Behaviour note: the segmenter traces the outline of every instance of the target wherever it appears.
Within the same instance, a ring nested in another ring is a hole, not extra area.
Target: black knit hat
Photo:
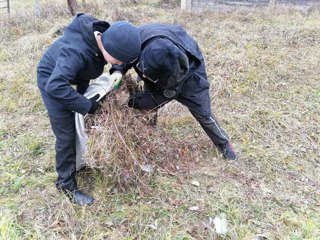
[[[140,53],[141,49],[141,41],[139,32],[137,28],[131,24],[127,22],[123,21],[117,21],[110,26],[102,35],[102,42],[105,49],[111,56],[120,61],[125,63],[129,63],[137,59]]]
[[[139,60],[138,67],[147,78],[152,79],[153,82],[159,81],[162,86],[167,89],[172,87],[183,81],[189,70],[189,65],[187,56],[174,44],[170,40],[162,38],[160,38],[151,42],[142,52]]]

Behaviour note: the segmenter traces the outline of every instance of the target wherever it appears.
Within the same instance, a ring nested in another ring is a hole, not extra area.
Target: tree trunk
[[[77,3],[76,0],[67,0],[68,7],[71,14],[74,15],[76,14],[78,6],[77,7]]]
[[[276,4],[276,0],[270,0],[270,5],[273,6]]]
[[[41,10],[39,5],[39,1],[37,0],[35,0],[35,8],[36,16],[39,18],[41,18]]]

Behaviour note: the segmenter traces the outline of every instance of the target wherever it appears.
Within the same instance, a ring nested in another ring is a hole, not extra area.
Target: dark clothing
[[[90,79],[94,79],[102,74],[106,62],[101,53],[97,45],[93,32],[96,25],[100,28],[104,26],[105,30],[109,27],[109,23],[99,21],[93,17],[83,14],[79,14],[70,24],[65,30],[63,36],[61,37],[52,44],[43,56],[38,66],[38,84],[39,88],[45,91],[48,96],[60,102],[66,109],[84,114],[88,113],[92,103],[71,87],[71,84],[78,85],[81,92],[83,94],[89,84]],[[56,114],[53,112],[50,114]]]
[[[207,77],[203,55],[194,39],[189,36],[183,29],[183,28],[177,25],[159,24],[150,24],[139,27],[143,50],[148,44],[152,44],[152,39],[159,38],[164,38],[168,39],[172,42],[184,53],[188,56],[189,64],[189,71],[182,82],[176,83],[175,86],[169,89],[164,88],[162,84],[150,82],[146,77],[145,79],[139,68],[133,66],[138,74],[145,84],[145,93],[146,99],[152,99],[152,101],[148,100],[149,103],[148,108],[150,109],[159,107],[174,99],[187,106],[190,111],[200,124],[215,145],[225,144],[229,138],[225,131],[220,127],[211,110],[211,100],[209,94],[209,84]],[[145,106],[142,95],[140,101],[144,107]],[[133,102],[132,106],[139,109],[139,104],[135,105]]]
[[[45,53],[38,65],[37,72],[37,83],[50,118],[50,122],[56,139],[56,167],[58,174],[57,186],[66,189],[73,190],[76,186],[75,175],[76,155],[75,134],[76,132],[75,127],[74,112],[78,112],[84,115],[88,113],[92,105],[91,101],[82,95],[86,90],[89,85],[90,80],[96,78],[102,74],[106,62],[98,47],[94,34],[94,30],[104,31],[110,26],[108,22],[99,21],[95,18],[84,14],[78,14],[65,30],[63,35],[53,43]],[[70,85],[76,85],[78,90],[76,90]]]
[[[184,49],[192,59],[196,60],[196,65],[199,65],[203,59],[203,57],[199,49],[198,45],[194,39],[190,37],[182,27],[178,25],[162,24],[150,24],[144,25],[139,27],[142,45],[143,49],[149,40],[155,37],[161,37],[166,38],[170,40],[181,49]]]

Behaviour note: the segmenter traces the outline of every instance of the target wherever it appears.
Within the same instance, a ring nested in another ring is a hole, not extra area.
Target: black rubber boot
[[[237,157],[232,145],[229,141],[225,143],[226,144],[217,145],[218,148],[223,155],[224,158],[228,160],[236,160]]]
[[[83,206],[87,205],[91,205],[94,201],[94,199],[90,196],[86,194],[79,190],[78,191],[76,180],[74,179],[62,184],[57,179],[56,184],[57,190],[64,193],[69,199],[72,203]]]
[[[83,206],[89,205],[93,204],[94,200],[92,197],[86,194],[79,190],[67,191],[69,190],[63,190],[63,191],[70,200],[72,203]]]

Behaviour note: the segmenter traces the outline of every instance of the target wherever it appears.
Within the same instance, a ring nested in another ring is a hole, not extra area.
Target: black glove
[[[164,105],[164,103],[168,102],[172,99],[168,99],[163,96],[157,92],[139,92],[134,94],[129,98],[128,105],[129,107],[137,109],[153,109],[162,105]]]
[[[88,113],[90,114],[94,114],[98,109],[101,105],[99,104],[101,103],[97,102],[97,99],[99,99],[100,95],[98,94],[93,97],[89,99],[91,101],[92,105]]]
[[[81,82],[77,84],[77,92],[83,95],[87,89],[89,85],[89,81],[84,81],[86,82]]]
[[[133,66],[128,64],[122,63],[124,64],[118,65],[119,64],[112,65],[110,69],[109,70],[110,76],[114,71],[118,71],[121,72],[122,75],[125,75],[128,70]]]

